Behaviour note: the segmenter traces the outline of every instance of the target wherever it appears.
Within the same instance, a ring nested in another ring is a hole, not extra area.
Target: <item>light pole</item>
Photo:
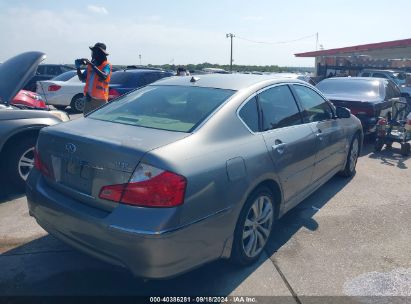
[[[230,38],[231,40],[231,45],[230,60],[230,72],[232,72],[233,56],[233,37],[235,37],[235,35],[231,33],[227,33],[229,34],[226,34],[226,38]]]
[[[141,59],[142,55],[140,53],[139,56],[139,62],[141,67],[142,63]]]

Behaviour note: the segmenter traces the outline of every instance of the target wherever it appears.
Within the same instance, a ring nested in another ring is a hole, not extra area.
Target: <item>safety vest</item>
[[[86,82],[84,90],[84,95],[88,94],[93,98],[103,100],[108,100],[109,92],[109,84],[111,77],[111,65],[110,68],[110,73],[105,80],[101,79],[92,69],[91,65],[88,65],[87,70],[87,75]],[[99,64],[98,69],[101,70],[110,62],[105,61],[100,65]]]

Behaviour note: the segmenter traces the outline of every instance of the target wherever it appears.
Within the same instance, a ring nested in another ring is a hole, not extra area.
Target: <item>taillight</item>
[[[121,95],[118,91],[112,88],[109,89],[109,94],[108,99],[110,100],[115,98]]]
[[[38,100],[36,102],[35,101],[36,107],[41,108],[46,108],[46,103],[42,100]]]
[[[48,91],[58,91],[61,87],[62,86],[56,85],[51,85],[48,87]]]
[[[183,176],[167,171],[156,168],[142,163],[135,171],[128,184],[123,184],[104,186],[101,190],[99,196],[102,199],[110,200],[121,203],[135,206],[154,207],[174,207],[183,204],[186,186],[187,184],[186,180]]]
[[[37,149],[35,149],[34,152],[34,168],[41,172],[44,175],[50,177],[52,177],[52,175],[51,171],[46,164],[42,161]]]

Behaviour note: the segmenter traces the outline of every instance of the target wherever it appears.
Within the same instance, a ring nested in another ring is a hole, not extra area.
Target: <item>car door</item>
[[[291,91],[287,84],[283,84],[270,87],[258,93],[257,98],[259,107],[261,114],[261,126],[262,133],[266,146],[274,165],[275,171],[280,180],[285,203],[289,205],[291,200],[297,195],[304,191],[311,183],[316,152],[315,141],[315,136],[309,125],[303,123],[303,118]]]
[[[313,179],[314,183],[320,179],[333,171],[337,168],[340,168],[345,161],[346,157],[346,145],[347,143],[344,129],[339,120],[335,118],[334,110],[330,103],[314,90],[306,86],[293,83],[292,87],[303,110],[304,121],[311,127],[315,135],[317,151]]]

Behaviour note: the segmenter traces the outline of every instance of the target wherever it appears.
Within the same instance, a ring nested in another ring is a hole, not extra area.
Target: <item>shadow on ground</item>
[[[391,166],[395,166],[401,169],[408,169],[405,163],[411,156],[405,156],[401,155],[401,151],[400,146],[395,144],[392,148],[386,149],[385,145],[383,150],[379,152],[374,152],[374,148],[373,144],[368,144],[364,145],[361,156],[366,156],[370,158],[380,160],[380,164]]]

